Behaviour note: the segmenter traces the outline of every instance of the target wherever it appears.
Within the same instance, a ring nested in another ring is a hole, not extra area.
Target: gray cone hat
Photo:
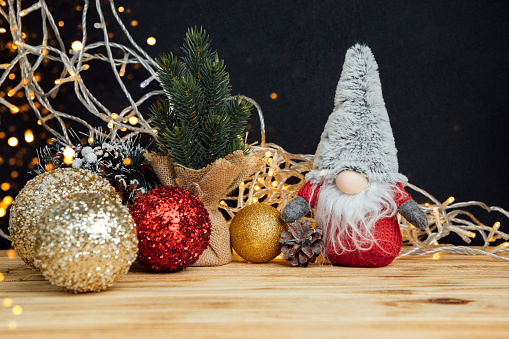
[[[306,175],[306,179],[314,183],[334,182],[336,175],[344,170],[352,170],[360,173],[367,177],[370,182],[399,183],[406,183],[407,178],[398,172],[397,152],[388,115],[383,98],[377,64],[371,51],[366,45],[356,44],[347,51],[343,68],[336,92],[334,109],[327,121],[315,154],[313,170]]]

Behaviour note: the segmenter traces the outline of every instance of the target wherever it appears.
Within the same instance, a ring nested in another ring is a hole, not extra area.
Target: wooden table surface
[[[227,266],[206,268],[191,267],[177,273],[151,273],[135,262],[129,273],[108,290],[99,293],[71,294],[53,286],[41,276],[35,276],[25,282],[0,282],[0,337],[63,338],[126,338],[134,337],[157,338],[367,338],[509,338],[509,263],[482,257],[444,255],[437,261],[428,256],[399,259],[386,268],[351,268],[317,264],[304,268],[292,268],[287,261],[277,259],[267,264],[250,264],[238,258]],[[0,270],[21,265],[23,261],[0,250]],[[32,271],[21,269],[3,275],[4,280],[21,278]]]

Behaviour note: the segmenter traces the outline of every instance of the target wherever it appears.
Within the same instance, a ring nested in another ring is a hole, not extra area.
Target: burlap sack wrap
[[[145,153],[145,157],[149,160],[155,172],[163,185],[180,187],[187,190],[201,200],[209,213],[211,221],[211,233],[209,245],[193,266],[215,266],[224,265],[232,261],[229,229],[226,220],[218,209],[219,202],[249,176],[258,162],[255,156],[251,155],[245,156],[242,151],[237,151],[199,170],[195,170],[173,164],[170,158],[152,153]]]

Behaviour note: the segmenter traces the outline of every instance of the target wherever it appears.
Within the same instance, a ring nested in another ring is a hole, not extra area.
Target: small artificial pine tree
[[[158,75],[158,80],[167,97],[164,101],[158,103],[150,108],[152,124],[157,131],[156,141],[159,153],[170,157],[174,163],[189,168],[198,170],[238,150],[242,150],[246,155],[249,151],[244,142],[244,132],[246,123],[250,116],[252,104],[238,95],[232,99],[230,95],[230,86],[229,75],[225,70],[224,60],[220,60],[217,53],[211,51],[211,41],[205,30],[194,28],[188,29],[182,49],[184,55],[180,61],[172,53],[163,55],[157,62],[159,66]]]

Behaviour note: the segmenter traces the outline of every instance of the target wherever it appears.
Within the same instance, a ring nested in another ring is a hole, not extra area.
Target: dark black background
[[[379,65],[383,92],[399,154],[400,170],[414,184],[427,190],[441,200],[454,196],[457,201],[480,200],[490,205],[499,205],[509,209],[508,187],[507,116],[509,112],[509,34],[508,30],[509,4],[505,1],[333,1],[124,1],[125,6],[132,8],[140,25],[131,31],[137,40],[142,41],[149,35],[156,37],[159,43],[147,49],[154,57],[165,51],[177,52],[188,26],[202,25],[213,38],[213,46],[226,61],[234,93],[241,93],[254,99],[262,106],[267,126],[267,141],[278,144],[292,153],[314,153],[325,123],[333,107],[333,97],[347,49],[356,42],[363,42],[370,46]],[[259,139],[257,132],[252,130],[252,141]],[[269,99],[272,92],[279,94],[276,100]]]
[[[214,48],[226,63],[234,93],[239,93],[255,99],[262,107],[267,128],[267,142],[275,143],[292,153],[314,154],[325,123],[333,107],[333,97],[347,49],[356,42],[366,43],[372,50],[378,63],[383,92],[399,154],[400,172],[406,175],[410,182],[428,191],[441,201],[453,196],[459,201],[477,200],[509,209],[508,151],[509,75],[509,3],[505,1],[358,1],[333,0],[313,1],[222,1],[128,0],[114,3],[127,9],[121,15],[134,38],[153,58],[170,51],[178,54],[186,31],[191,25],[203,26],[211,36]],[[109,91],[107,82],[97,81],[106,106],[119,100],[120,91]],[[250,122],[249,142],[260,141],[258,119],[254,115]],[[487,225],[498,219],[502,222],[502,230],[509,231],[509,220],[499,215],[482,215]],[[54,17],[69,17],[68,7],[53,6]],[[120,29],[112,23],[108,29],[122,39]],[[151,35],[158,40],[154,46],[148,46],[145,41]],[[17,187],[22,187],[28,176],[20,175]],[[68,33],[64,38],[70,41],[82,38]],[[134,28],[128,25],[133,19],[139,22]],[[277,93],[277,99],[271,99],[270,93]],[[158,86],[154,81],[151,85],[155,90]],[[6,228],[4,216],[1,229]],[[3,166],[2,176],[8,173]]]

